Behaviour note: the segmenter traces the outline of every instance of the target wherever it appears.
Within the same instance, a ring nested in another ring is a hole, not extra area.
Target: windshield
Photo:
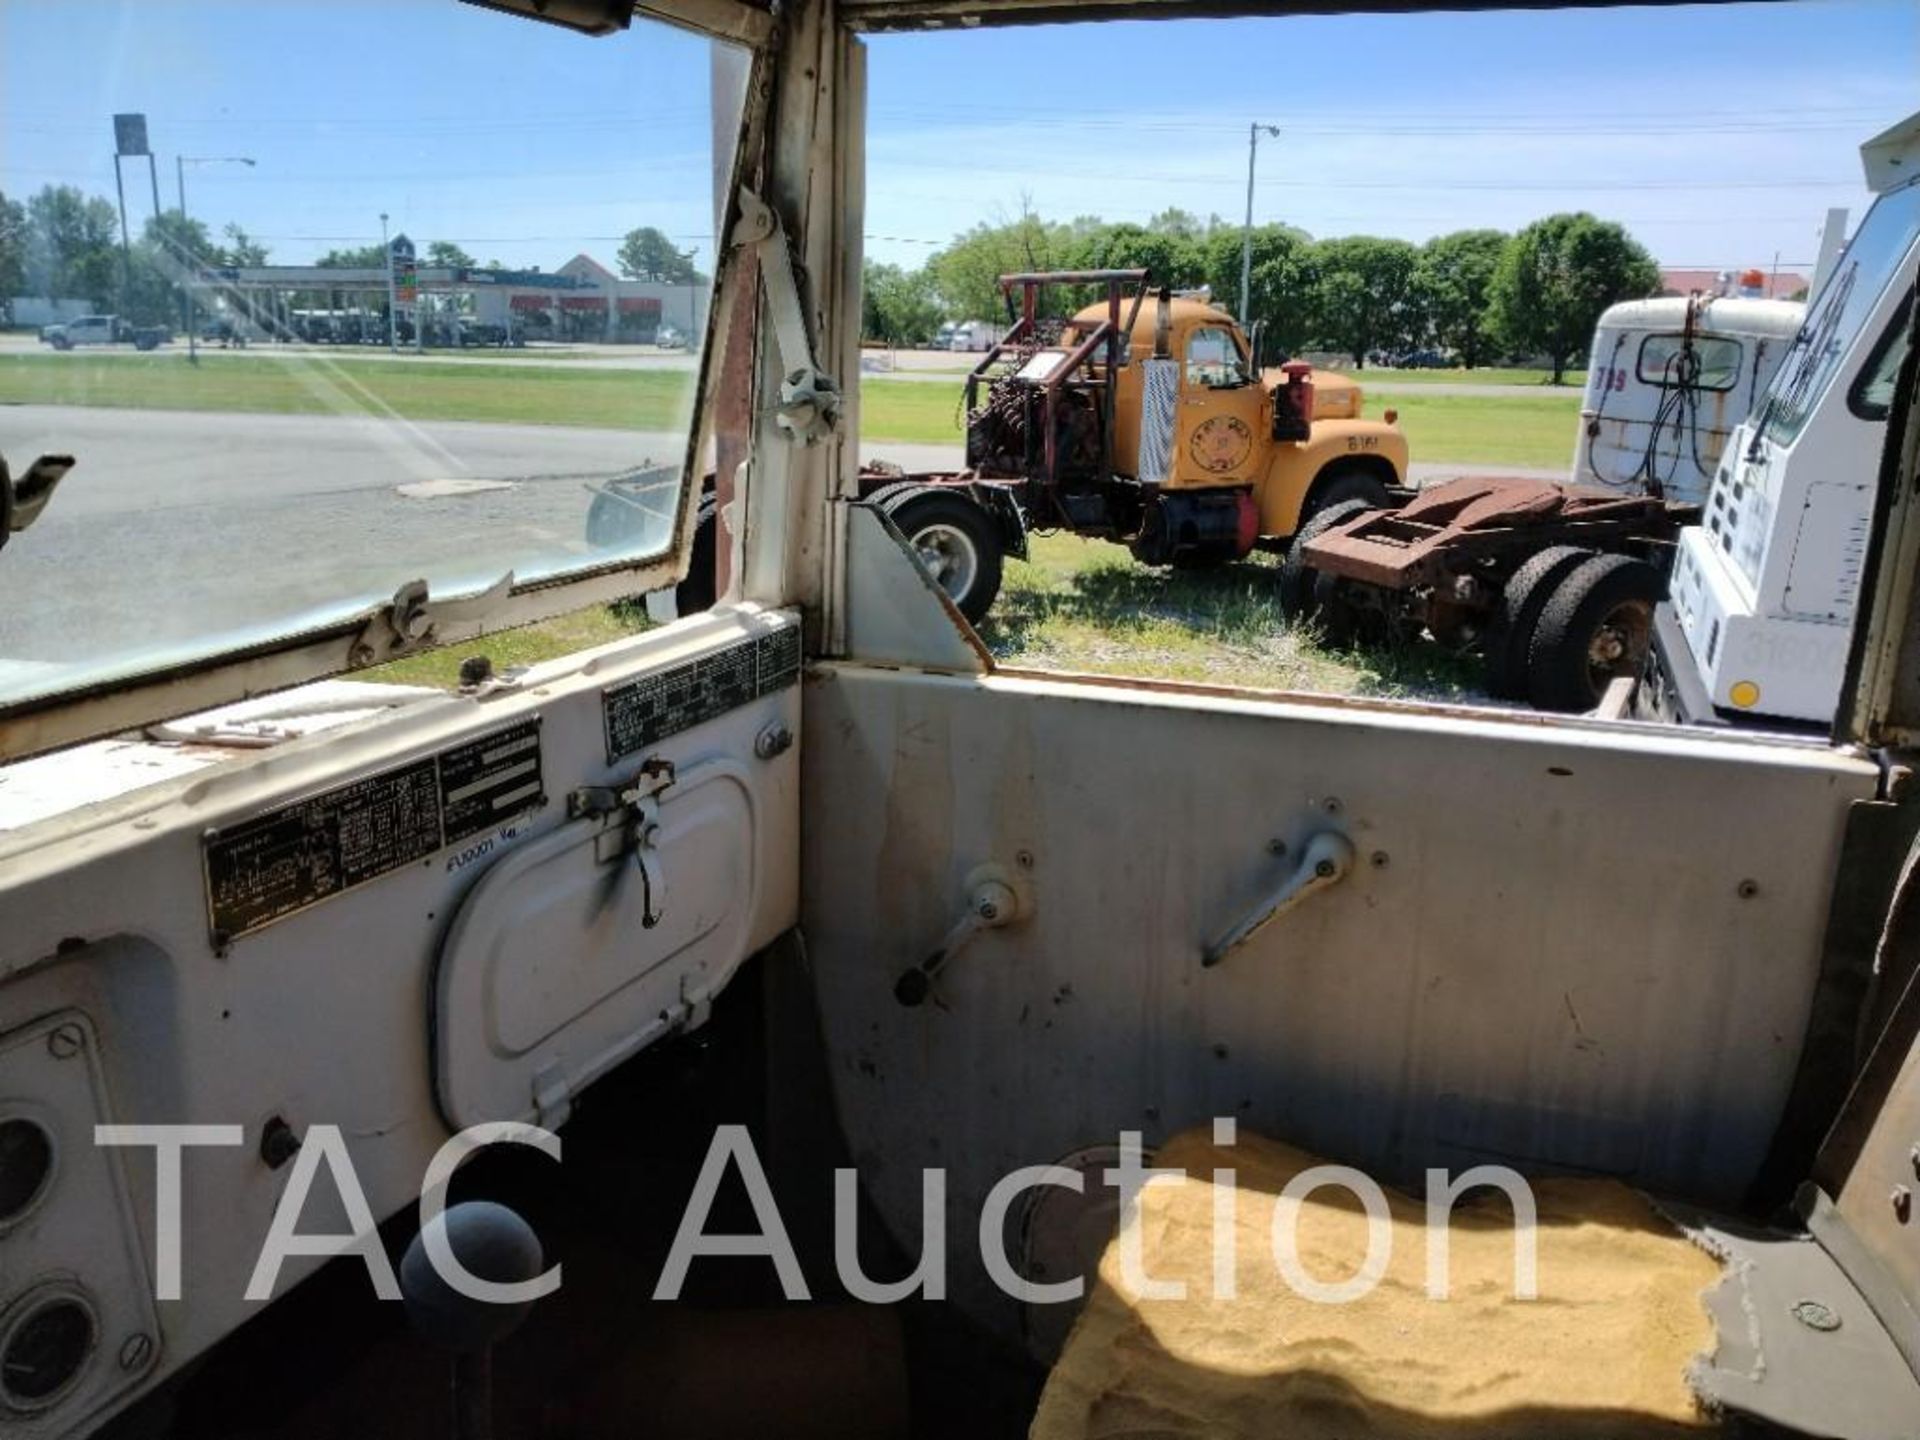
[[[1770,390],[1761,434],[1778,445],[1791,444],[1810,417],[1890,284],[1920,232],[1920,184],[1919,180],[1882,196],[1872,207],[1813,304]]]
[[[738,53],[657,22],[599,42],[465,5],[344,5],[314,2],[267,5],[14,4],[0,11],[0,234],[16,247],[20,271],[0,347],[0,451],[17,475],[42,452],[77,461],[44,516],[0,555],[0,705],[157,669],[348,619],[422,578],[436,600],[630,565],[671,549],[715,263],[715,204],[738,125]]]

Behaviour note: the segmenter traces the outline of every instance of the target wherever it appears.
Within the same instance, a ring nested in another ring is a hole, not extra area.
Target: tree
[[[442,240],[434,240],[427,245],[422,263],[427,266],[453,268],[476,268],[479,262],[456,243]]]
[[[1487,315],[1490,286],[1509,237],[1497,230],[1476,228],[1436,237],[1422,246],[1414,280],[1434,340],[1454,353],[1462,366],[1473,369],[1491,358],[1492,344]]]
[[[1506,245],[1490,287],[1489,315],[1493,330],[1509,348],[1545,354],[1551,363],[1553,384],[1560,384],[1569,359],[1584,353],[1599,317],[1607,307],[1619,301],[1653,294],[1659,288],[1660,270],[1651,256],[1618,224],[1581,212],[1553,215],[1526,227]]]
[[[1204,285],[1206,277],[1204,249],[1193,235],[1170,228],[1156,230],[1123,223],[1103,226],[1079,238],[1068,261],[1073,268],[1098,269],[1146,268],[1154,286],[1168,285],[1181,290]]]
[[[80,298],[99,309],[110,309],[117,289],[118,266],[118,223],[114,205],[100,198],[87,196],[72,186],[46,186],[29,198],[26,205],[28,223],[25,286],[27,292],[53,299]]]
[[[387,250],[381,244],[376,243],[356,248],[329,250],[314,263],[321,268],[365,268],[384,269],[387,263]]]
[[[226,264],[235,267],[259,267],[268,264],[269,250],[236,223],[228,222],[223,231],[228,243],[225,248]]]
[[[1248,321],[1261,328],[1261,358],[1295,354],[1311,341],[1315,268],[1311,261],[1312,242],[1306,232],[1283,224],[1258,226],[1251,232]],[[1242,231],[1237,227],[1213,226],[1201,247],[1204,260],[1204,275],[1215,302],[1237,316],[1240,312],[1240,283],[1242,256]]]
[[[639,227],[626,234],[617,253],[617,261],[624,276],[629,279],[670,284],[693,284],[700,278],[693,265],[689,254],[679,251],[663,233],[652,227]]]
[[[898,266],[868,261],[863,268],[863,338],[898,345],[922,345],[932,338],[941,321],[941,309],[931,281],[924,270],[908,272]]]
[[[29,223],[25,206],[10,200],[0,191],[0,306],[10,306],[11,298],[24,292]]]
[[[1317,274],[1314,289],[1314,329],[1320,342],[1351,357],[1357,367],[1363,367],[1369,351],[1407,348],[1421,338],[1425,328],[1413,282],[1419,253],[1408,241],[1362,236],[1323,240],[1314,247],[1313,261]]]
[[[996,225],[978,224],[929,258],[926,268],[950,316],[961,319],[990,319],[1005,313],[998,282],[1002,274],[1068,268],[1077,245],[1101,223],[1086,216],[1074,225],[1048,224],[1024,202],[1019,218]],[[1066,314],[1076,307],[1076,297],[1054,286],[1045,298],[1045,314],[1051,318]]]

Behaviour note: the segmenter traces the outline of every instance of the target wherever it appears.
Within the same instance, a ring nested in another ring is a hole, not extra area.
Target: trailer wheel
[[[1001,586],[1004,549],[996,522],[982,507],[966,495],[946,487],[916,486],[901,490],[886,489],[873,497],[916,553],[922,565],[969,622],[977,625],[985,616]]]
[[[1482,641],[1484,690],[1494,699],[1524,700],[1528,692],[1528,663],[1533,637],[1541,612],[1560,580],[1574,567],[1596,553],[1579,547],[1555,545],[1528,558],[1507,580]]]
[[[1625,554],[1602,554],[1580,562],[1560,579],[1540,614],[1528,657],[1528,698],[1537,709],[1577,713],[1595,708],[1612,679],[1639,673],[1650,643],[1654,610],[1666,593],[1665,578],[1653,565]]]
[[[1306,560],[1303,552],[1306,542],[1363,512],[1384,507],[1362,498],[1353,498],[1320,509],[1302,525],[1292,539],[1281,566],[1277,583],[1277,597],[1282,613],[1294,621],[1304,620],[1314,613],[1316,605],[1316,572]]]

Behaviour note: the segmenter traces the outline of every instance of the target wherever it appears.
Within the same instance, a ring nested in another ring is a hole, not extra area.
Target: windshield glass
[[[0,553],[0,704],[165,667],[347,619],[422,578],[435,600],[636,563],[671,548],[715,262],[716,196],[737,130],[742,54],[657,22],[600,41],[466,5],[314,3],[266,5],[11,4],[0,12],[0,237],[19,264],[0,350],[0,451],[17,477],[42,452],[76,458],[45,514]]]
[[[1870,210],[1810,310],[1770,390],[1763,436],[1779,445],[1791,444],[1815,410],[1846,354],[1852,350],[1864,325],[1891,283],[1920,232],[1920,181],[1883,195]]]

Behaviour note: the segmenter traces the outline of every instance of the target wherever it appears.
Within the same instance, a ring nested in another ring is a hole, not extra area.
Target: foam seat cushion
[[[1144,1276],[1186,1284],[1185,1300],[1144,1298],[1123,1274],[1119,1238],[1107,1245],[1092,1292],[1049,1378],[1030,1433],[1034,1440],[1129,1440],[1194,1436],[1280,1440],[1468,1440],[1557,1440],[1561,1437],[1699,1437],[1717,1432],[1688,1385],[1689,1370],[1715,1341],[1702,1295],[1720,1280],[1721,1264],[1674,1229],[1637,1191],[1603,1179],[1550,1179],[1531,1182],[1538,1210],[1536,1299],[1516,1296],[1513,1211],[1498,1191],[1473,1190],[1452,1211],[1448,1299],[1428,1298],[1426,1200],[1385,1190],[1391,1250],[1377,1284],[1347,1303],[1326,1303],[1297,1292],[1274,1259],[1274,1213],[1287,1182],[1322,1161],[1304,1152],[1244,1133],[1228,1148],[1201,1130],[1174,1138],[1154,1159],[1156,1166],[1185,1169],[1188,1178],[1155,1182],[1142,1193],[1138,1216]],[[1353,1191],[1329,1186],[1288,1206],[1301,1274],[1323,1285],[1337,1285],[1361,1272],[1368,1250],[1368,1215]],[[1232,1295],[1214,1294],[1215,1169],[1234,1170]]]

